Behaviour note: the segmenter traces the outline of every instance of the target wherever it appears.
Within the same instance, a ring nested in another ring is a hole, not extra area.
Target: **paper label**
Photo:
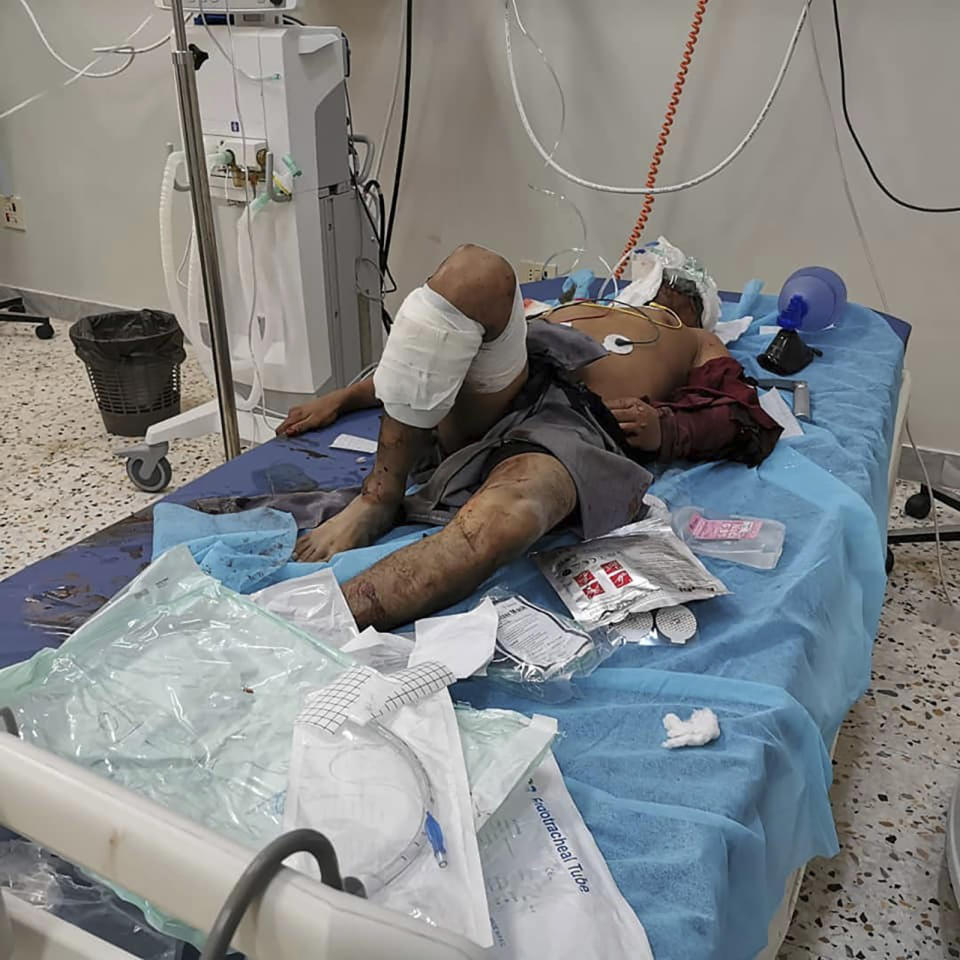
[[[732,518],[728,519],[708,519],[699,514],[694,514],[689,521],[688,528],[691,534],[699,540],[751,540],[757,537],[762,527],[762,520],[756,520]]]
[[[508,654],[518,660],[544,667],[567,662],[575,658],[586,645],[592,643],[589,633],[566,628],[547,612],[534,607],[520,597],[513,597],[495,602],[499,619],[497,645]]]

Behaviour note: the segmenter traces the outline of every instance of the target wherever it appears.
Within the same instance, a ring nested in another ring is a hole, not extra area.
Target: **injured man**
[[[460,246],[399,308],[375,375],[355,385],[293,408],[277,432],[288,437],[332,423],[343,413],[383,405],[376,461],[358,496],[339,513],[300,539],[294,552],[299,561],[325,561],[338,552],[371,544],[401,521],[445,524],[440,532],[394,552],[343,586],[358,625],[386,630],[434,612],[466,597],[501,566],[522,555],[549,530],[567,522],[586,538],[597,537],[642,516],[644,494],[652,478],[643,464],[654,461],[731,459],[756,466],[771,452],[782,429],[760,408],[756,390],[716,336],[702,327],[705,314],[714,322],[720,310],[712,280],[707,292],[680,269],[666,269],[654,301],[638,308],[615,302],[573,302],[527,320],[515,272],[506,260],[482,246]],[[411,480],[422,484],[407,495]]]

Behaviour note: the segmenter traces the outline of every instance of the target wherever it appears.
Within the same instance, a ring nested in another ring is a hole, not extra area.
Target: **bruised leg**
[[[384,413],[381,423],[376,460],[373,469],[364,481],[361,492],[345,509],[298,540],[294,553],[295,559],[302,562],[319,562],[328,560],[336,553],[370,544],[392,528],[400,510],[409,474],[430,439],[432,431],[404,425]]]
[[[310,562],[326,561],[335,553],[370,544],[393,526],[399,513],[409,473],[424,451],[434,431],[405,424],[385,413],[382,420],[375,466],[365,482],[361,494],[343,511],[300,539],[294,553],[296,560]],[[485,343],[496,340],[506,329],[511,317],[516,287],[515,275],[509,263],[498,255],[481,247],[466,245],[456,249],[429,278],[428,285],[466,316],[481,326]],[[468,383],[461,389],[453,408],[436,427],[443,451],[449,453],[480,437],[503,415],[527,379],[526,364],[519,373],[504,389],[488,393],[474,391]]]
[[[576,504],[576,491],[569,473],[558,460],[546,454],[530,453],[514,457],[496,466],[481,489],[469,500],[442,531],[395,552],[344,585],[344,595],[361,629],[371,625],[383,631],[429,614],[466,597],[502,565],[515,559],[572,512]]]

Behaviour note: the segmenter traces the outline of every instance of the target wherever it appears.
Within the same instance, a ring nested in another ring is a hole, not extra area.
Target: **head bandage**
[[[466,383],[474,392],[491,393],[504,389],[520,374],[526,362],[526,325],[521,294],[517,285],[510,318],[504,330],[495,340],[483,343],[484,327],[467,316],[426,284],[409,293],[398,311],[374,378],[376,394],[389,416],[402,423],[419,428],[434,428],[451,410],[462,386]]]
[[[717,285],[697,260],[686,255],[661,235],[656,242],[647,244],[633,255],[630,262],[632,283],[617,298],[638,306],[654,299],[663,281],[679,286],[676,281],[685,281],[694,285],[702,302],[701,323],[703,329],[712,331],[721,315],[721,305]],[[623,296],[629,290],[629,296]]]

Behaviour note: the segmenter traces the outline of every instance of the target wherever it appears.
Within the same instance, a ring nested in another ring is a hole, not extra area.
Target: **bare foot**
[[[344,510],[298,540],[294,549],[294,559],[300,562],[325,562],[336,553],[369,545],[393,526],[398,510],[398,504],[384,503],[359,495]]]

